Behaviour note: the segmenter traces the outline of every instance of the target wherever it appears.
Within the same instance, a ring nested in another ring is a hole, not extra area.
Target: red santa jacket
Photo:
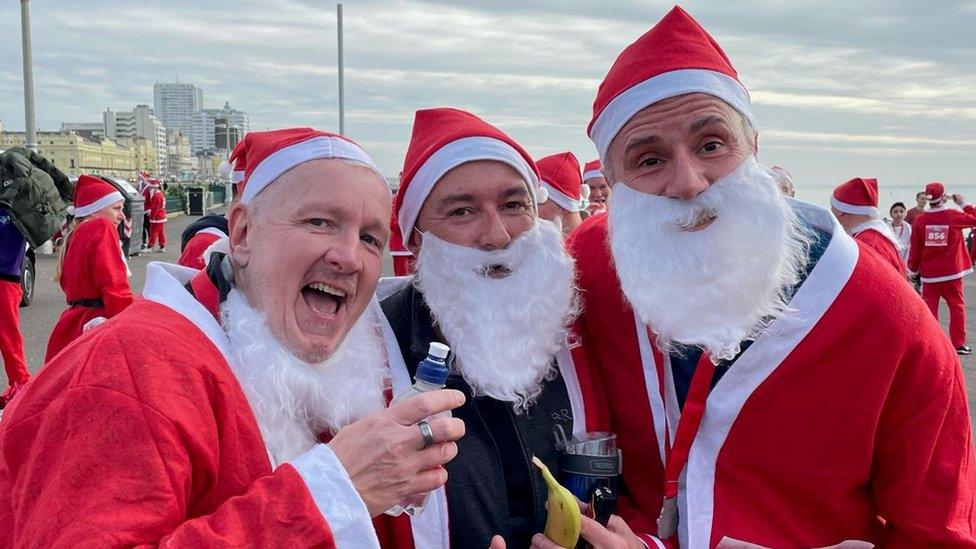
[[[961,211],[944,206],[932,208],[917,216],[912,226],[911,244],[907,266],[910,272],[920,274],[922,282],[932,283],[958,279],[972,272],[972,261],[966,248],[962,229],[976,227],[976,207],[967,203]]]
[[[273,467],[246,397],[227,362],[229,341],[214,317],[183,288],[196,271],[150,263],[144,296],[120,315],[89,332],[43,368],[28,387],[6,409],[0,433],[0,547],[155,546],[192,547],[378,547],[368,514],[340,463],[325,445],[318,445],[289,464]]]
[[[896,272],[902,275],[906,275],[906,266],[900,252],[900,243],[889,227],[882,220],[873,220],[854,228],[851,232],[855,239],[864,244],[880,255],[881,259],[892,266]]]
[[[111,221],[101,218],[93,218],[81,222],[70,235],[62,266],[62,274],[59,281],[69,307],[62,313],[49,338],[45,362],[52,358],[72,341],[81,335],[84,324],[96,317],[112,318],[132,303],[133,298],[128,281],[126,265],[123,258],[116,227]]]
[[[973,492],[976,475],[965,385],[959,360],[934,319],[907,284],[875,255],[846,235],[827,211],[803,204],[796,206],[804,218],[832,234],[825,253],[789,304],[800,313],[779,319],[737,359],[709,395],[699,434],[694,440],[679,491],[679,537],[683,548],[715,547],[725,537],[772,547],[818,547],[858,538],[885,547],[976,547]],[[668,356],[662,356],[622,296],[609,254],[605,216],[588,219],[574,237],[570,247],[577,260],[585,311],[580,319],[584,343],[610,409],[610,423],[624,455],[622,515],[635,530],[656,534],[655,520],[661,508],[665,438],[680,418]]]
[[[162,223],[167,221],[165,194],[157,188],[151,187],[149,193],[149,205],[150,223]]]

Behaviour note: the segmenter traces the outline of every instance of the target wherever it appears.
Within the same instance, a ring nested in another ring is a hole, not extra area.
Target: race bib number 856
[[[947,246],[948,231],[949,227],[948,225],[925,225],[925,247],[943,247]]]

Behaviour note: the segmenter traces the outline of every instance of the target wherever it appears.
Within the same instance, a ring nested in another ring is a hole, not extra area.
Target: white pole
[[[29,0],[21,0],[22,47],[23,61],[24,85],[25,117],[25,145],[29,150],[37,151],[37,135],[34,102],[34,93],[31,50],[30,23]]]
[[[338,86],[339,108],[339,131],[340,135],[345,135],[345,116],[344,93],[344,65],[343,42],[343,7],[342,3],[337,3],[337,25],[338,47]]]

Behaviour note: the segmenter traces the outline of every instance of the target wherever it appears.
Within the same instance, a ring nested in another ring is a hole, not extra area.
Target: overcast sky
[[[976,0],[925,2],[882,0],[805,2],[786,0],[689,1],[682,4],[724,47],[752,95],[760,128],[760,160],[789,168],[799,186],[835,184],[854,176],[877,176],[883,185],[921,184],[935,178],[955,185],[976,183]],[[347,133],[366,147],[389,176],[400,171],[415,109],[438,105],[468,109],[502,128],[538,156],[571,149],[584,162],[596,154],[585,133],[596,88],[618,53],[665,14],[671,2],[555,1],[345,1]],[[306,0],[167,1],[91,0],[85,2],[36,0],[31,3],[38,126],[43,130],[57,130],[62,122],[100,121],[103,108],[130,109],[136,104],[153,104],[152,84],[175,79],[201,86],[207,107],[220,107],[226,101],[250,114],[252,130],[302,125],[337,129],[335,3]],[[7,129],[23,129],[22,76],[18,1],[0,3],[0,116]]]

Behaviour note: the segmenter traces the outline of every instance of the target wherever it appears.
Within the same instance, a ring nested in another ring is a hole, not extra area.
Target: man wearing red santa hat
[[[219,240],[226,238],[228,230],[226,216],[219,214],[208,214],[190,224],[183,232],[181,236],[181,255],[177,264],[196,269],[204,269],[206,262],[205,253]],[[221,173],[230,176],[234,191],[231,200],[231,206],[237,199],[237,189],[244,176],[246,164],[246,151],[245,140],[240,140],[232,151],[227,161],[222,162],[220,169]]]
[[[695,549],[747,542],[768,547],[823,547],[854,539],[885,547],[974,546],[974,456],[965,385],[959,361],[931,315],[896,272],[844,231],[828,210],[783,197],[771,172],[756,163],[756,123],[748,94],[720,46],[678,6],[619,56],[599,88],[589,129],[614,188],[608,215],[586,220],[569,243],[577,261],[584,311],[580,324],[595,376],[610,407],[610,426],[624,455],[621,513],[652,547],[663,547],[661,539],[680,540],[680,547]]]
[[[888,224],[881,220],[878,205],[878,187],[877,180],[873,178],[853,178],[835,188],[831,197],[831,211],[846,231],[858,241],[863,243],[877,253],[900,274],[906,274],[906,268],[901,253],[901,243]]]
[[[940,182],[932,182],[927,185],[925,191],[930,207],[916,217],[913,224],[908,262],[908,268],[912,277],[919,277],[922,283],[922,297],[934,316],[938,318],[939,299],[945,299],[950,312],[949,333],[951,342],[959,354],[966,355],[972,353],[967,341],[963,278],[973,271],[971,258],[966,248],[962,233],[963,229],[976,227],[976,208],[958,194],[950,195],[954,202],[962,207],[962,211],[947,207],[949,196]]]
[[[409,530],[384,547],[488,547],[497,534],[496,544],[506,540],[511,547],[527,547],[546,524],[546,487],[529,460],[534,454],[557,473],[558,455],[553,431],[560,428],[568,437],[597,428],[601,416],[585,403],[592,384],[577,377],[574,364],[580,357],[578,348],[571,351],[567,345],[575,300],[572,262],[563,247],[562,234],[550,223],[539,223],[535,200],[541,188],[537,168],[523,148],[507,135],[469,112],[448,108],[417,111],[394,209],[407,246],[417,259],[415,275],[380,292],[395,394],[406,387],[433,340],[449,344],[453,353],[453,370],[446,384],[467,394],[467,402],[452,413],[466,422],[466,436],[458,442],[458,457],[446,466],[450,481],[433,495],[424,514],[410,520]]]
[[[570,233],[583,222],[580,214],[582,207],[582,182],[579,163],[575,156],[570,152],[562,152],[539,159],[537,163],[542,185],[545,190],[545,200],[540,200],[538,211],[539,217],[552,222],[566,235]]]
[[[151,179],[150,184],[145,192],[146,200],[146,207],[149,212],[149,231],[147,247],[150,251],[155,247],[158,242],[159,249],[156,251],[164,253],[166,243],[165,224],[167,220],[166,203],[165,195],[160,188],[160,183],[158,179]]]
[[[582,176],[583,182],[589,189],[589,203],[588,210],[591,215],[597,213],[605,212],[608,198],[611,192],[611,188],[602,171],[602,165],[599,158],[585,163]]]
[[[65,347],[93,326],[120,313],[133,302],[133,298],[128,281],[127,270],[117,232],[118,224],[124,219],[122,194],[113,186],[97,177],[82,174],[77,181],[74,195],[75,227],[65,235],[55,276],[65,294],[68,307],[60,316],[49,339],[44,362],[49,361]]]
[[[462,404],[464,396],[455,391],[436,391],[383,409],[387,370],[381,342],[372,321],[361,315],[375,290],[387,235],[391,197],[374,163],[360,147],[343,137],[306,128],[248,133],[247,181],[238,204],[229,210],[230,254],[215,257],[205,272],[157,263],[149,264],[144,297],[123,313],[91,331],[51,361],[9,407],[0,426],[0,546],[148,545],[207,546],[378,547],[370,519],[410,494],[434,489],[447,479],[441,466],[455,454],[464,423],[452,417],[418,421]]]

